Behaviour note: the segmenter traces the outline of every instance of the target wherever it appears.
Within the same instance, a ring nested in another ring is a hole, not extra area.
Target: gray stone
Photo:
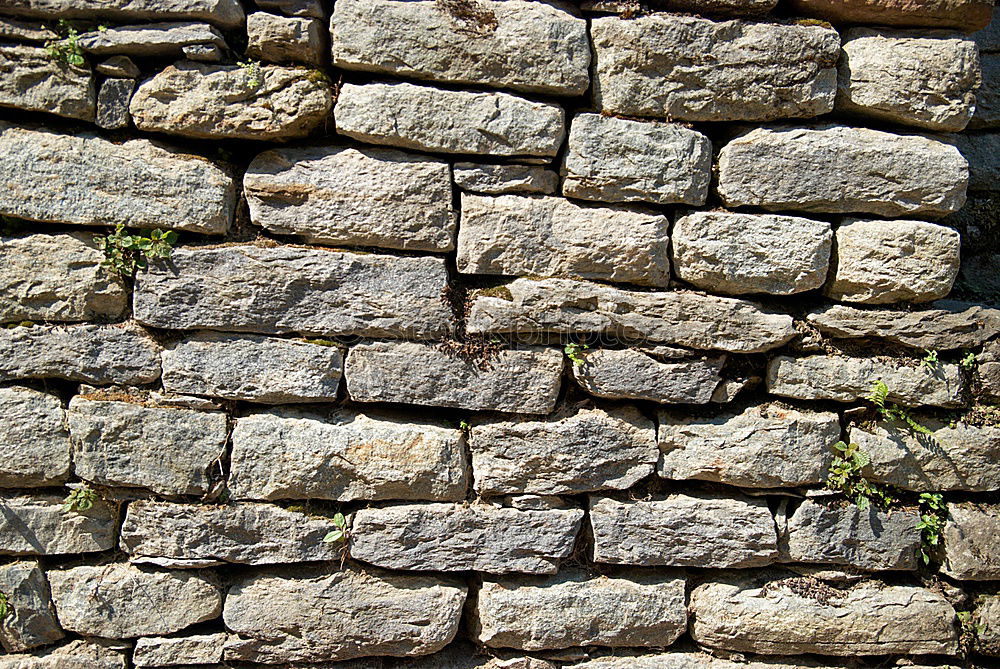
[[[474,84],[554,95],[580,95],[586,91],[589,81],[588,68],[591,56],[586,23],[568,3],[515,0],[486,3],[447,3],[430,0],[341,0],[335,5],[331,23],[333,65],[338,68],[460,84]]]
[[[1000,132],[978,132],[976,133],[966,133],[950,136],[949,141],[959,149],[964,158],[968,161],[970,173],[969,184],[969,191],[1000,191]]]
[[[681,12],[689,12],[698,14],[721,15],[752,15],[763,14],[773,9],[777,4],[778,0],[656,0],[655,6]],[[583,0],[580,4],[583,10],[592,12],[622,14],[633,16],[637,11],[633,0]]]
[[[0,416],[5,417],[0,423],[0,487],[36,487],[60,485],[68,478],[70,471],[70,443],[62,403],[59,396],[25,387],[0,387]]]
[[[584,206],[560,197],[508,195],[490,197],[463,193],[461,227],[459,231],[456,262],[459,272],[473,274],[563,276],[635,283],[640,285],[666,287],[670,278],[669,240],[669,221],[665,216],[651,211],[621,207]]]
[[[590,521],[594,537],[594,561],[598,563],[623,564],[643,566],[686,566],[710,568],[732,568],[755,567],[770,564],[778,558],[777,537],[774,520],[764,497],[724,497],[713,495],[671,494],[661,498],[624,501],[609,497],[592,496],[590,503]]]
[[[1000,657],[1000,595],[981,596],[978,602],[975,615],[974,623],[980,625],[981,629],[977,634],[976,650],[980,653],[992,657]]]
[[[375,83],[360,85],[347,83],[340,88],[335,114],[337,133],[365,142],[433,152],[489,155],[555,157],[565,135],[565,114],[561,107],[550,103],[535,102],[505,93],[491,93],[440,89],[406,83]]]
[[[916,2],[909,0],[791,0],[790,5],[793,10],[803,15],[814,16],[837,23],[866,23],[884,25],[945,28],[955,28],[968,32],[976,31],[986,26],[991,19],[992,3],[988,0],[923,0]]]
[[[227,436],[227,421],[225,413],[173,408],[154,408],[128,402],[93,400],[78,395],[70,401],[67,417],[74,446],[74,471],[81,479],[106,486],[142,487],[164,495],[199,495],[207,492],[211,483],[208,470],[224,455]]]
[[[981,62],[982,84],[976,92],[976,99],[975,114],[969,124],[970,129],[993,129],[1000,128],[1000,54],[989,53],[981,55]]]
[[[644,201],[659,204],[680,203],[700,206],[705,203],[711,178],[712,156],[711,142],[703,134],[680,125],[629,120],[594,114],[579,114],[573,118],[562,169],[564,195],[581,199],[614,202]]]
[[[534,334],[545,333],[605,335],[628,340],[643,340],[709,350],[720,350],[741,353],[761,352],[783,345],[795,336],[791,315],[767,312],[753,303],[742,300],[683,291],[653,292],[628,291],[600,284],[560,279],[516,279],[504,287],[510,299],[486,295],[474,296],[467,323],[468,331],[474,333]]]
[[[563,361],[562,352],[551,348],[532,347],[522,350],[501,350],[494,359],[470,360],[429,344],[377,342],[352,346],[344,368],[349,396],[356,402],[391,402],[481,410],[534,414],[548,414],[554,407],[559,393]]]
[[[89,510],[68,512],[63,511],[63,497],[53,495],[25,496],[0,495],[0,555],[10,555],[21,556],[90,553],[108,550],[115,546],[118,520],[115,509],[101,499],[96,500]]]
[[[192,61],[214,63],[218,63],[224,60],[226,55],[222,48],[214,44],[195,44],[182,47],[182,52],[184,57]]]
[[[560,560],[570,556],[584,513],[581,509],[552,510],[520,510],[484,504],[458,504],[432,503],[360,509],[353,516],[350,554],[355,559],[391,569],[453,571],[473,570],[501,574],[517,572],[536,574],[555,574]]]
[[[494,650],[486,651],[479,647],[467,643],[455,642],[442,651],[422,658],[399,660],[386,659],[384,666],[372,664],[373,657],[362,663],[352,664],[346,663],[333,669],[557,669],[556,665],[548,661],[534,657],[521,655],[515,651]]]
[[[205,23],[183,22],[162,22],[143,24],[111,27],[80,35],[78,41],[80,48],[89,53],[99,56],[118,54],[140,57],[180,58],[183,47],[191,45],[208,44],[226,48],[225,39],[215,28]]]
[[[794,210],[812,212],[843,213],[857,212],[889,217],[912,215],[940,216],[958,211],[964,203],[969,174],[968,163],[955,148],[944,142],[924,136],[893,134],[875,130],[837,125],[823,125],[812,127],[761,127],[744,133],[722,148],[718,161],[719,178],[718,193],[728,207],[753,206],[770,210]]]
[[[93,121],[96,107],[96,90],[89,65],[71,65],[54,60],[45,48],[22,45],[9,45],[0,45],[0,70],[4,75],[0,80],[0,106],[35,112],[44,112],[86,121]]]
[[[177,393],[274,404],[335,400],[343,368],[343,351],[335,346],[286,339],[214,333],[202,333],[176,344],[162,353],[162,381],[164,390]]]
[[[223,648],[228,634],[221,632],[212,634],[191,635],[180,637],[144,637],[136,640],[133,656],[133,661],[136,667],[157,667],[183,665],[201,665],[221,662],[223,658]]]
[[[690,606],[693,613],[691,635],[698,644],[709,648],[768,654],[816,653],[822,655],[850,656],[904,654],[932,654],[955,655],[958,650],[958,637],[954,624],[954,609],[941,594],[921,587],[889,585],[878,582],[863,582],[844,590],[834,590],[805,578],[779,579],[763,582],[752,575],[732,574],[717,582],[700,585],[691,593]]]
[[[35,378],[56,378],[98,384],[142,384],[154,381],[160,377],[160,348],[146,332],[131,323],[120,325],[41,326],[0,329],[0,381]]]
[[[1000,52],[1000,10],[994,9],[991,22],[987,26],[971,35],[977,46],[981,54],[988,53],[995,53]]]
[[[580,571],[568,571],[552,577],[517,576],[485,579],[479,591],[472,622],[474,638],[489,647],[541,650],[593,645],[617,647],[668,646],[686,632],[685,581],[676,574],[653,574],[646,572],[633,572],[614,577],[603,576],[591,577]]]
[[[581,351],[578,355],[582,362],[571,366],[574,379],[589,394],[605,398],[646,400],[668,404],[707,404],[722,380],[719,374],[727,356],[694,358],[686,360],[660,359],[655,349],[598,349]]]
[[[130,638],[148,635],[168,634],[219,616],[222,609],[222,595],[212,577],[192,572],[165,572],[147,571],[124,563],[111,563],[103,566],[81,566],[63,570],[48,571],[48,576],[60,623],[64,629],[85,635],[112,638]]]
[[[444,261],[436,258],[383,256],[298,247],[268,247],[241,245],[212,248],[177,249],[168,263],[153,263],[137,277],[134,299],[135,319],[151,326],[174,329],[211,329],[268,334],[298,333],[306,336],[439,337],[451,332],[451,313],[441,296],[448,279]]]
[[[109,78],[102,83],[97,100],[96,124],[100,127],[106,129],[120,129],[127,128],[130,122],[129,105],[136,81],[132,79]]]
[[[321,19],[326,19],[326,14],[320,0],[256,0],[255,4],[261,8],[267,10],[274,10],[288,16],[292,16],[309,17]]]
[[[51,604],[49,588],[39,561],[9,563],[0,567],[0,591],[6,596],[9,616],[4,618],[0,627],[0,643],[8,653],[16,653],[51,644],[63,638],[65,634],[59,626]]]
[[[32,653],[0,655],[0,669],[127,669],[128,663],[124,650],[112,647],[111,643],[86,640],[75,640],[55,648],[36,651]]]
[[[652,14],[632,19],[612,17],[595,18],[590,24],[596,59],[595,102],[602,111],[624,115],[661,117],[691,121],[771,120],[788,117],[813,117],[833,110],[836,87],[836,65],[840,47],[838,32],[825,26],[751,22],[738,20],[718,22],[698,17],[669,14]]]
[[[686,652],[676,652],[647,655],[603,657],[571,665],[566,665],[566,669],[734,669],[805,669],[819,666],[808,660],[786,658],[787,662],[780,659],[774,662],[764,660],[746,662],[740,659],[732,660],[712,656],[706,653]]]
[[[333,95],[329,84],[309,70],[268,65],[209,65],[181,60],[140,85],[132,98],[130,112],[137,129],[203,139],[241,139],[272,141],[306,136],[326,120],[333,105]]]
[[[558,175],[553,171],[540,167],[525,165],[501,165],[466,163],[455,163],[453,172],[455,184],[462,190],[488,194],[524,193],[531,194],[554,194],[558,186]]]
[[[613,408],[586,407],[575,410],[567,407],[544,419],[521,419],[510,421],[494,421],[473,424],[469,438],[476,492],[485,496],[524,493],[542,495],[574,494],[605,489],[627,489],[653,472],[657,456],[654,425],[632,406]]]
[[[821,484],[826,480],[832,459],[831,445],[839,440],[841,430],[838,414],[830,412],[801,411],[776,404],[753,405],[738,413],[725,413],[707,417],[691,416],[672,411],[659,413],[657,439],[662,455],[657,468],[660,477],[673,480],[702,480],[749,488],[772,488],[804,486]]]
[[[341,501],[406,500],[455,501],[463,500],[469,483],[462,431],[431,424],[408,422],[406,417],[358,413],[340,410],[330,414],[322,414],[279,411],[252,415],[237,419],[232,435],[231,472],[228,485],[234,499],[327,499]]]
[[[959,272],[961,239],[959,233],[951,228],[922,221],[899,220],[893,221],[845,219],[835,232],[835,250],[831,261],[830,278],[823,292],[834,300],[865,304],[884,304],[907,301],[926,302],[945,297],[951,290]]]
[[[166,21],[170,20],[207,21],[225,29],[233,29],[243,26],[244,16],[239,0],[0,0],[0,11],[52,20],[57,18],[95,20],[106,19],[123,22],[139,22],[153,20]]]
[[[325,42],[325,25],[323,21],[314,18],[294,17],[283,17],[263,12],[254,12],[247,17],[247,30],[248,36],[247,55],[271,62],[300,62],[315,65],[323,65],[323,46]]]
[[[0,37],[3,41],[30,42],[46,42],[58,39],[58,35],[41,21],[27,21],[14,19],[7,17],[0,17]]]
[[[768,389],[772,394],[806,400],[831,400],[841,402],[854,402],[871,394],[873,381],[882,380],[889,388],[888,400],[909,406],[926,405],[953,408],[963,405],[964,380],[959,366],[952,364],[938,364],[932,368],[921,365],[907,365],[905,360],[889,362],[871,358],[815,355],[801,358],[778,356],[769,363],[767,379]]]
[[[942,573],[962,581],[996,580],[1000,578],[1000,555],[996,550],[996,539],[1000,530],[1000,507],[993,505],[966,503],[950,503],[948,507],[948,515],[942,535],[943,549]]]
[[[791,216],[744,214],[721,211],[690,212],[677,218],[672,234],[674,267],[679,278],[701,289],[728,294],[762,293],[788,295],[820,288],[825,281],[830,261],[833,233],[829,223]]]
[[[95,67],[95,71],[100,74],[110,77],[133,79],[138,79],[140,76],[140,71],[132,59],[127,56],[121,55],[117,55],[106,59]]]
[[[206,159],[174,150],[147,140],[132,140],[116,144],[90,133],[71,135],[31,129],[0,123],[0,180],[6,185],[0,192],[0,214],[33,221],[90,225],[122,225],[139,228],[168,228],[210,234],[223,234],[228,230],[236,204],[236,189],[231,176]]]
[[[361,147],[325,146],[269,150],[252,160],[244,179],[244,186],[252,221],[273,233],[295,235],[314,243],[354,246],[372,246],[415,251],[453,251],[457,215],[452,205],[450,169],[447,163],[426,157],[391,150]]]
[[[391,574],[380,570],[348,568],[331,572],[328,566],[310,569],[254,574],[240,580],[229,590],[223,615],[226,627],[240,637],[229,640],[225,649],[225,659],[270,663],[335,660],[378,655],[403,656],[426,655],[442,650],[456,635],[467,590],[465,585],[456,580],[434,576]]]

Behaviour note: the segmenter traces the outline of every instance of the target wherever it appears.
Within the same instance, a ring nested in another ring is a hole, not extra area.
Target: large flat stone
[[[115,546],[118,521],[117,513],[112,506],[100,499],[96,500],[91,508],[84,511],[63,512],[63,496],[48,495],[30,496],[1,495],[0,503],[0,555],[30,556],[90,553],[108,550]]]
[[[773,662],[764,659],[751,661],[731,660],[697,652],[674,652],[639,655],[618,655],[598,658],[571,665],[567,665],[567,669],[737,669],[813,669],[817,666],[813,661],[806,659],[800,661],[793,658],[780,658]]]
[[[44,112],[79,120],[93,121],[96,113],[96,88],[89,65],[71,65],[55,61],[45,48],[23,45],[0,44],[0,71],[4,75],[0,80],[0,106],[33,112]]]
[[[364,142],[432,152],[508,156],[528,156],[555,157],[565,135],[565,113],[558,105],[536,102],[505,93],[491,93],[440,89],[407,83],[373,83],[360,85],[348,83],[341,86],[334,115],[338,133]]]
[[[559,560],[570,556],[584,513],[579,509],[553,510],[520,510],[483,504],[455,504],[434,503],[359,509],[353,517],[350,553],[354,559],[393,569],[449,571],[473,570],[500,574],[518,572],[537,574],[552,574],[557,572]]]
[[[49,649],[44,649],[29,653],[21,653],[0,655],[0,669],[127,669],[128,661],[124,650],[114,648],[106,642],[83,640],[74,640],[64,645]]]
[[[0,487],[35,487],[59,485],[70,476],[70,444],[62,402],[57,395],[17,386],[0,387],[0,440],[3,445],[3,457],[0,461]]]
[[[1000,530],[1000,507],[995,505],[966,503],[951,503],[948,507],[948,517],[942,534],[943,550],[943,561],[941,567],[943,573],[956,579],[966,581],[995,580],[1000,579],[1000,555],[996,550],[996,539]]]
[[[223,648],[228,636],[225,632],[193,635],[178,637],[144,637],[136,640],[133,656],[133,661],[136,667],[162,667],[166,666],[211,665],[221,662],[223,658]]]
[[[815,16],[837,23],[865,23],[884,25],[942,28],[955,28],[969,32],[981,29],[990,22],[992,6],[989,0],[923,0],[917,3],[910,0],[791,0],[790,6],[797,12],[807,16]]]
[[[359,147],[327,146],[270,150],[259,155],[251,162],[243,182],[253,222],[274,233],[294,235],[315,243],[352,246],[372,246],[415,251],[453,251],[457,215],[452,208],[451,176],[448,164],[431,158],[390,150]]]
[[[105,56],[116,54],[140,57],[181,58],[184,47],[195,45],[213,45],[219,48],[226,48],[225,39],[215,28],[205,23],[187,22],[161,22],[138,25],[115,26],[79,35],[78,44],[83,50],[96,56]]]
[[[242,25],[245,16],[238,0],[4,0],[0,0],[0,11],[20,15],[44,18],[52,20],[58,18],[95,20],[105,18],[123,22],[138,22],[152,20],[186,20],[191,21],[204,20],[226,29],[234,29]]]
[[[51,603],[49,587],[39,561],[8,563],[0,567],[0,590],[7,598],[9,617],[5,617],[0,628],[0,643],[7,653],[16,653],[51,644],[63,638],[65,634],[59,626]]]
[[[949,137],[949,141],[960,150],[963,157],[967,159],[970,171],[969,186],[969,191],[1000,191],[1000,132],[973,132],[953,135]]]
[[[940,216],[958,211],[964,203],[969,178],[968,163],[954,147],[944,142],[924,136],[893,134],[881,131],[837,125],[822,125],[814,127],[761,127],[744,133],[722,148],[718,161],[719,178],[718,191],[724,203],[729,207],[754,206],[771,211],[790,210],[833,213],[866,213],[888,217],[911,215]]]
[[[711,401],[716,389],[723,380],[719,373],[726,360],[726,356],[692,358],[688,359],[661,359],[654,348],[630,348],[626,349],[597,349],[581,351],[578,355],[582,362],[571,366],[574,379],[589,394],[604,398],[646,400],[664,404],[705,404]]]
[[[565,2],[542,3],[516,0],[499,3],[465,4],[452,6],[430,0],[342,0],[335,5],[331,23],[331,41],[333,64],[337,68],[459,84],[474,84],[554,95],[581,95],[589,84],[590,49],[586,22]]]
[[[994,53],[983,53],[981,57],[981,64],[982,84],[976,92],[976,99],[975,114],[969,124],[970,129],[993,129],[1000,128],[1000,54]]]
[[[203,249],[176,249],[169,263],[155,263],[138,276],[133,306],[138,321],[157,327],[176,329],[213,329],[268,334],[341,335],[429,338],[442,336],[451,330],[451,312],[441,298],[448,277],[441,259],[422,257],[395,257],[295,247],[263,247],[244,245]]]

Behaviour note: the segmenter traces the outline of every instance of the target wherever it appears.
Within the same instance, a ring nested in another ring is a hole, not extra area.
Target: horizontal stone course
[[[16,653],[0,655],[0,669],[127,669],[127,659],[124,650],[112,648],[107,642],[93,641],[78,639],[57,647],[45,648],[28,653]]]
[[[63,496],[47,495],[19,496],[12,494],[0,495],[0,508],[4,522],[0,526],[0,555],[31,556],[92,553],[109,550],[115,546],[118,522],[118,515],[113,506],[99,499],[88,509],[70,513],[63,511]]]
[[[955,28],[969,32],[981,29],[989,23],[992,9],[989,0],[927,0],[917,3],[906,0],[791,0],[790,6],[797,12],[805,16],[814,16],[838,23],[867,23],[883,25],[944,28]]]
[[[143,637],[136,640],[133,656],[133,661],[136,667],[156,667],[184,665],[203,665],[221,662],[223,658],[223,648],[228,635],[224,633],[191,635],[180,637]]]
[[[72,65],[55,62],[45,48],[24,45],[2,44],[0,48],[0,69],[5,75],[0,81],[0,106],[33,112],[44,112],[68,118],[92,122],[96,112],[96,90],[93,76],[88,64]]]
[[[4,456],[0,461],[0,487],[37,487],[59,485],[69,477],[71,465],[71,447],[62,402],[57,395],[21,386],[0,387],[0,439]]]
[[[238,0],[102,0],[98,2],[91,0],[0,0],[0,12],[49,19],[62,18],[96,20],[105,18],[123,22],[134,22],[150,20],[205,20],[227,29],[237,28],[243,23],[244,13]]]
[[[719,373],[726,360],[726,356],[679,359],[662,358],[657,355],[657,348],[631,348],[622,350],[608,349],[585,350],[579,353],[571,368],[573,376],[579,386],[589,394],[602,398],[646,400],[664,404],[705,404],[713,400],[715,391],[723,381]]]
[[[184,22],[161,22],[130,26],[114,26],[80,35],[78,43],[83,50],[96,56],[120,54],[139,57],[182,57],[185,46],[200,45],[209,45],[225,49],[226,43],[222,35],[213,27],[204,23]]]
[[[465,191],[495,195],[513,193],[538,194],[554,194],[558,186],[558,175],[553,171],[538,166],[522,165],[481,164],[464,162],[454,164],[453,172],[454,184]]]

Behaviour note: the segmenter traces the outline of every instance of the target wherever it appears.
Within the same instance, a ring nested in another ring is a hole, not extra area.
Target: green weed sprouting
[[[8,595],[0,590],[0,621],[4,620],[7,617],[13,615],[13,608],[10,604]]]
[[[77,489],[72,490],[67,497],[63,500],[62,512],[80,512],[88,510],[92,508],[98,497],[95,491],[86,487],[82,487]]]
[[[128,234],[122,224],[118,224],[114,232],[96,239],[106,258],[102,265],[124,278],[131,277],[137,269],[144,269],[148,264],[148,259],[159,258],[169,258],[179,237],[175,231],[151,230],[147,236],[140,234]]]
[[[589,349],[589,346],[585,344],[575,343],[569,343],[565,345],[564,350],[565,355],[577,366],[582,366],[585,362],[585,358],[582,354],[582,351]]]
[[[58,23],[60,31],[65,34],[64,38],[57,40],[50,40],[45,43],[45,47],[50,57],[55,61],[75,66],[83,66],[86,62],[82,48],[78,45],[79,33],[68,21],[60,19]]]
[[[976,354],[968,350],[959,363],[962,368],[968,370],[975,368],[977,362],[977,358]]]
[[[887,401],[890,390],[882,380],[873,380],[872,385],[872,390],[865,399],[873,403],[877,411],[884,420],[902,422],[908,426],[912,431],[920,434],[933,435],[933,431],[916,421],[907,409],[895,403],[891,403]]]
[[[346,519],[343,513],[338,513],[333,516],[332,522],[336,529],[329,532],[323,537],[323,542],[330,543],[340,542],[346,540],[348,536],[348,532]]]
[[[932,369],[938,366],[939,362],[938,353],[935,349],[925,349],[925,355],[921,361],[921,365]]]
[[[941,493],[921,493],[919,497],[920,513],[920,519],[916,527],[921,532],[921,543],[918,554],[925,565],[930,562],[932,552],[939,545],[941,536],[947,517],[947,508]]]
[[[871,458],[856,443],[846,444],[842,440],[832,445],[835,454],[826,483],[828,488],[842,493],[862,510],[867,510],[873,502],[884,509],[898,501],[889,487],[869,481],[862,472],[871,462]]]
[[[244,82],[247,89],[252,90],[259,88],[263,81],[261,63],[258,61],[247,60],[238,62],[239,67],[243,69],[245,76]]]

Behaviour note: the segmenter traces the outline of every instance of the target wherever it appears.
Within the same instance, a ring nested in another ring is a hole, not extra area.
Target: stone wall
[[[1000,26],[990,0],[587,0],[0,0],[0,669],[242,668],[338,669],[750,669],[999,666],[1000,636]],[[130,243],[161,252],[132,273]]]

